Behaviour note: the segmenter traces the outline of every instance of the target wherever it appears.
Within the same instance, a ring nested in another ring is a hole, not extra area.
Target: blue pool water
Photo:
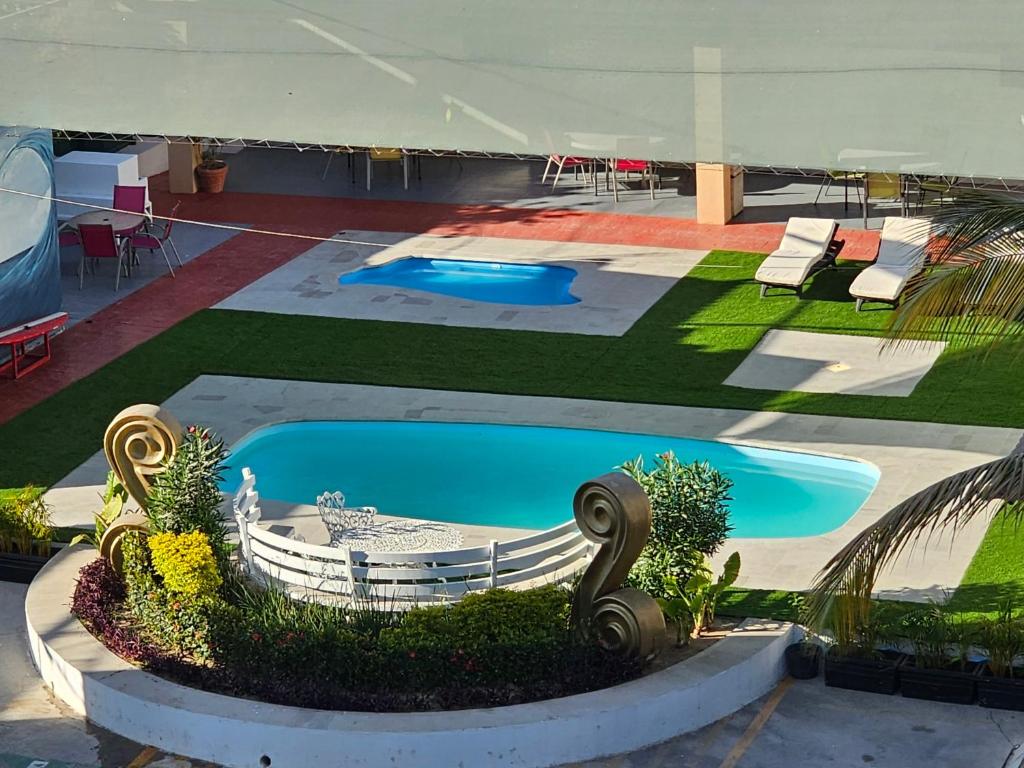
[[[406,257],[378,267],[366,267],[343,275],[338,279],[341,285],[369,284],[408,288],[485,302],[524,305],[561,305],[579,303],[579,299],[570,293],[570,286],[577,274],[576,270],[559,265],[532,265],[495,262],[443,259],[423,257]]]
[[[329,421],[285,423],[257,430],[235,445],[222,488],[232,492],[240,480],[240,467],[252,467],[261,497],[314,505],[317,494],[341,489],[350,505],[374,505],[384,514],[455,522],[544,529],[570,520],[572,498],[579,484],[642,454],[649,464],[657,454],[672,450],[682,461],[706,460],[734,481],[731,520],[737,537],[781,537],[818,535],[839,527],[857,511],[879,480],[875,466],[851,460],[671,437],[566,428],[430,422]]]

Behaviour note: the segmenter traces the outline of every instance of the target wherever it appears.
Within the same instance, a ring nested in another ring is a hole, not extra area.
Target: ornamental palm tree
[[[989,347],[1019,340],[1024,333],[1024,198],[974,191],[965,193],[930,217],[933,234],[930,255],[934,266],[910,282],[905,302],[896,310],[888,327],[889,345],[911,344],[924,338],[943,340],[951,344]],[[1014,503],[1024,499],[1024,440],[1007,456],[945,478],[907,499],[859,534],[828,562],[817,578],[807,608],[807,621],[820,625],[829,618],[850,624],[864,618],[879,571],[898,557],[908,545],[941,529],[958,530],[977,516],[994,513],[998,501],[1008,502],[1008,511],[1018,522],[1024,515],[1024,505]]]

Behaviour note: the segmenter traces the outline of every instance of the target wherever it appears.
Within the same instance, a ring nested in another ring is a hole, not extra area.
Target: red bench
[[[15,380],[47,362],[51,357],[51,335],[60,332],[68,319],[67,312],[59,312],[0,332],[0,347],[7,345],[10,349],[11,359],[0,365],[0,375],[10,369]],[[30,354],[27,347],[30,343],[42,339],[42,353],[34,351]]]

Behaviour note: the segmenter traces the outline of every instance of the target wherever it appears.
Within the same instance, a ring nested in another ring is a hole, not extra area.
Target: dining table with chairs
[[[84,277],[87,263],[91,262],[94,270],[97,263],[104,259],[116,260],[115,287],[117,291],[122,276],[130,277],[133,266],[138,264],[138,250],[161,250],[169,272],[173,278],[174,272],[162,243],[169,242],[170,221],[161,232],[150,230],[151,216],[148,212],[145,187],[114,186],[112,209],[91,210],[77,215],[62,224],[59,233],[59,246],[79,245],[83,251],[79,268],[80,290],[84,284]],[[174,252],[180,266],[182,262],[175,248]]]

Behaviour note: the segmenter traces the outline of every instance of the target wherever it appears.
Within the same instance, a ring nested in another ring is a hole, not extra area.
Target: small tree
[[[226,527],[221,513],[222,497],[218,485],[221,479],[227,453],[222,442],[203,427],[190,426],[172,460],[163,472],[158,474],[149,495],[147,513],[153,530],[158,532],[185,533],[200,531],[206,535],[214,552],[220,557],[225,553]]]
[[[656,597],[669,597],[671,592],[669,578],[683,585],[704,566],[705,560],[719,550],[731,530],[728,505],[732,481],[705,462],[682,465],[671,451],[658,456],[654,467],[647,471],[642,457],[623,464],[622,469],[639,483],[649,498],[652,510],[652,530],[646,546],[631,571],[628,583]]]

